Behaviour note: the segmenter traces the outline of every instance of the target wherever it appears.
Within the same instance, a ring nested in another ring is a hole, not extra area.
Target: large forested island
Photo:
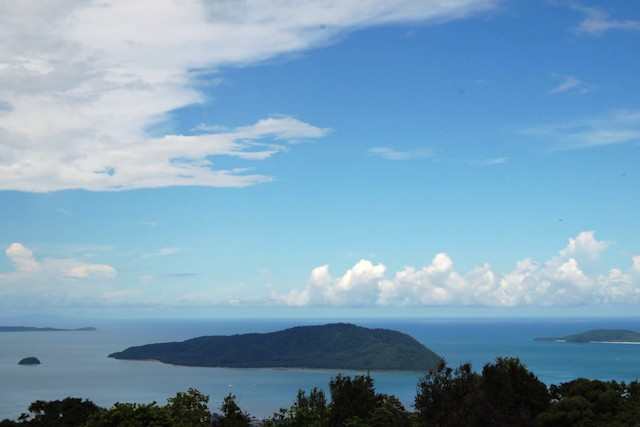
[[[270,333],[256,333],[227,336],[205,336],[181,342],[162,343],[131,347],[121,352],[113,353],[108,357],[130,360],[151,360],[178,365],[209,367],[256,368],[267,367],[372,370],[396,370],[425,371],[434,367],[442,360],[439,356],[410,336],[400,332],[384,329],[370,329],[346,323],[337,323],[318,326],[303,326]]]
[[[536,341],[549,341],[573,343],[640,343],[640,333],[630,330],[608,329],[599,329],[597,330],[592,330],[577,334],[560,337],[548,337],[536,338]]]
[[[85,327],[73,329],[66,329],[47,327],[40,327],[18,326],[0,326],[0,332],[60,332],[83,331],[94,331],[97,329],[93,327]]]

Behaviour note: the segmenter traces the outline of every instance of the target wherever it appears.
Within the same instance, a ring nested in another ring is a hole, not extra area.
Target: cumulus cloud
[[[609,245],[609,242],[600,241],[596,239],[594,231],[584,231],[579,233],[576,237],[570,238],[567,247],[560,252],[561,255],[565,257],[579,257],[583,256],[591,259],[595,259],[599,257],[601,253],[605,251]]]
[[[293,306],[324,305],[357,306],[466,305],[511,307],[532,305],[536,306],[635,303],[640,301],[640,257],[634,257],[632,270],[625,271],[615,268],[605,275],[588,275],[584,269],[585,263],[591,262],[607,248],[608,244],[597,240],[593,231],[585,231],[570,239],[566,247],[559,251],[558,255],[542,263],[527,258],[518,262],[512,271],[500,274],[488,264],[481,265],[467,272],[458,272],[451,257],[445,253],[438,253],[428,265],[419,268],[407,266],[389,277],[385,265],[362,260],[339,277],[332,277],[327,264],[313,270],[307,286],[282,294],[275,293],[272,297],[275,302]]]
[[[328,130],[291,117],[268,117],[251,124],[228,130],[210,127],[204,122],[193,134],[151,133],[147,130],[167,121],[171,111],[205,101],[199,89],[203,75],[216,75],[222,66],[250,64],[277,56],[327,44],[345,32],[368,26],[411,21],[438,22],[465,17],[494,7],[498,0],[376,0],[268,1],[134,0],[25,0],[0,4],[0,189],[36,192],[76,189],[100,191],[187,185],[222,187],[243,187],[271,180],[270,176],[248,173],[246,169],[220,169],[216,164],[217,156],[230,156],[242,160],[262,160],[284,150],[289,141],[323,137]]]
[[[11,243],[6,249],[5,252],[6,255],[14,265],[18,272],[27,272],[27,273],[36,271],[40,269],[40,265],[34,258],[32,251],[20,243]]]

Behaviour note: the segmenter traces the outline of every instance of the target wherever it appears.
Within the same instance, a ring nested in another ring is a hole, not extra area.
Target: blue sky
[[[0,258],[0,306],[13,313],[78,311],[98,315],[205,315],[210,312],[283,314],[424,313],[553,314],[633,313],[640,301],[640,177],[637,166],[640,156],[640,7],[630,2],[415,1],[343,3],[331,9],[318,2],[299,4],[292,16],[284,1],[263,12],[251,2],[236,10],[222,10],[209,4],[161,2],[157,12],[143,13],[145,2],[115,3],[101,8],[68,0],[55,9],[35,4],[0,14],[16,18],[2,26],[10,37],[0,64],[0,241],[6,256]],[[34,37],[23,37],[31,24],[47,17],[51,24]],[[42,40],[66,25],[54,49]],[[133,22],[130,27],[120,23],[123,14]],[[143,33],[158,28],[157,39]]]

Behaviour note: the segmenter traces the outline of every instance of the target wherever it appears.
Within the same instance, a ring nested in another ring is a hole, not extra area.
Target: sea
[[[330,323],[328,320],[299,319],[275,320],[117,320],[86,322],[76,326],[96,326],[99,330],[92,332],[38,332],[0,333],[0,419],[18,417],[32,401],[60,399],[69,396],[87,398],[102,406],[109,406],[117,402],[163,403],[177,392],[195,388],[210,396],[210,408],[216,411],[225,395],[233,392],[242,408],[257,417],[265,417],[292,403],[298,390],[318,387],[327,390],[329,382],[339,371],[299,369],[249,369],[203,368],[174,366],[148,361],[126,361],[110,359],[107,355],[133,345],[182,340],[198,336],[273,331],[297,325]],[[535,337],[561,336],[598,328],[619,328],[640,330],[640,319],[440,319],[361,319],[349,321],[363,326],[395,329],[409,334],[446,359],[452,367],[469,361],[477,371],[500,355],[518,357],[546,384],[556,384],[580,377],[605,380],[632,381],[640,378],[640,345],[595,343],[579,344],[534,341]],[[377,391],[397,395],[408,408],[412,407],[418,383],[424,372],[374,372],[370,373],[374,379]],[[37,366],[18,366],[17,361],[26,356],[37,356],[43,364]],[[344,371],[348,375],[365,374],[357,371]]]

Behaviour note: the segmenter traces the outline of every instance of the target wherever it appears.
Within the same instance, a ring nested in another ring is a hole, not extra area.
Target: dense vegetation
[[[535,338],[539,341],[563,341],[571,343],[609,342],[640,342],[640,333],[630,330],[608,329],[601,329],[597,330],[592,330],[577,334],[560,337],[551,337]]]
[[[128,348],[124,351],[109,356],[117,359],[154,360],[177,365],[248,368],[253,367],[298,367],[302,368],[400,370],[426,371],[435,367],[442,360],[439,356],[410,336],[396,331],[381,329],[371,329],[343,323],[318,326],[308,326],[296,327],[271,333],[200,337],[181,342],[154,344]]]
[[[640,383],[634,381],[630,384],[581,379],[548,388],[517,359],[500,357],[495,363],[487,364],[480,373],[474,372],[468,363],[452,370],[443,363],[423,377],[418,384],[413,411],[407,410],[395,396],[376,393],[373,380],[369,375],[352,377],[338,375],[329,384],[330,398],[321,390],[300,391],[291,407],[281,410],[268,419],[258,422],[240,409],[233,395],[228,395],[220,407],[220,413],[210,414],[207,397],[193,389],[169,399],[166,405],[119,403],[108,409],[101,408],[89,401],[73,398],[48,402],[37,401],[16,421],[7,420],[0,422],[0,427],[202,427],[208,426],[229,427],[247,427],[251,425],[262,425],[268,427],[549,427],[640,427]]]

